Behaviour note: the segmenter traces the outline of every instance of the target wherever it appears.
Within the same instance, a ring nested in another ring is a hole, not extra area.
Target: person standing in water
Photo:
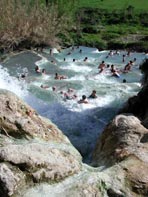
[[[42,74],[46,74],[46,71],[43,67],[42,72]]]
[[[122,58],[122,62],[125,62],[125,54],[123,54]]]
[[[100,69],[99,73],[100,73],[104,70],[105,66],[105,64],[103,60],[102,62],[98,67],[98,69]]]
[[[53,51],[54,50],[50,49],[50,56],[53,56]]]
[[[36,74],[37,73],[41,73],[39,66],[36,66],[35,69]]]

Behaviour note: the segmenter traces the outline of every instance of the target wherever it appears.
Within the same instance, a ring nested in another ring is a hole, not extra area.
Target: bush
[[[33,46],[38,45],[43,45],[47,44],[50,45],[54,45],[58,42],[57,35],[62,32],[62,33],[66,31],[69,27],[69,19],[68,15],[60,14],[59,9],[57,5],[51,5],[48,7],[42,4],[40,4],[40,0],[32,1],[32,4],[30,1],[10,0],[5,1],[0,1],[1,12],[0,13],[0,44],[1,48],[11,49],[15,49],[23,45],[26,47],[26,44]]]
[[[113,39],[116,39],[120,37],[120,34],[112,32],[105,32],[104,34],[103,32],[102,39],[109,41]]]
[[[84,33],[90,33],[95,34],[93,33],[98,33],[98,30],[96,26],[87,26],[83,28],[82,31]]]
[[[136,51],[143,52],[148,52],[148,42],[141,41],[137,42],[127,43],[127,47],[132,49]]]
[[[82,45],[93,47],[94,47],[98,48],[102,50],[107,48],[107,43],[103,40],[101,39],[100,35],[96,34],[82,34],[81,38],[79,40],[80,43],[82,43]]]
[[[112,42],[108,42],[108,49],[116,49],[114,50],[119,49],[126,49],[127,48],[127,44],[125,43],[114,41],[110,41]]]

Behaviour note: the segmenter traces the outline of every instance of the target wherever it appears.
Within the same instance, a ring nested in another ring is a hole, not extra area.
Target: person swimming
[[[46,74],[46,69],[43,68],[42,70],[42,74]]]
[[[118,77],[119,79],[120,75],[115,69],[112,73],[112,76],[117,77]]]
[[[59,75],[58,73],[55,73],[55,78],[53,79],[59,80],[63,79],[67,79],[67,77],[63,75]]]
[[[39,66],[36,66],[35,69],[36,74],[37,73],[41,73]]]
[[[81,99],[77,102],[80,104],[84,103],[87,104],[88,103],[86,95],[82,95],[82,99]]]
[[[54,91],[56,91],[56,86],[53,86],[52,89]]]
[[[116,71],[115,67],[112,63],[110,71],[113,73]]]
[[[85,57],[83,61],[86,62],[88,59],[88,57]]]
[[[40,87],[44,89],[48,89],[50,87],[47,85],[41,85]]]
[[[111,67],[110,72],[111,70],[112,76],[116,77],[120,77],[120,73],[119,75],[118,71],[112,63]]]
[[[93,90],[91,94],[88,98],[94,98],[92,99],[97,98],[96,91],[97,90]]]

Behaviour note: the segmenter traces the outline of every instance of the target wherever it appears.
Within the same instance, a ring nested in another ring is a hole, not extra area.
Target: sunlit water
[[[21,54],[13,56],[7,60],[0,67],[0,72],[1,76],[0,81],[0,87],[12,91],[22,98],[39,112],[40,114],[49,118],[67,135],[72,143],[80,152],[87,163],[89,160],[97,139],[99,135],[105,126],[115,115],[126,100],[131,96],[136,94],[140,89],[140,81],[142,77],[141,71],[139,69],[139,64],[141,64],[146,57],[144,53],[131,53],[130,56],[126,56],[124,64],[122,61],[122,55],[128,53],[125,51],[120,51],[120,54],[106,57],[109,51],[99,51],[94,48],[81,47],[74,49],[70,48],[63,50],[59,53],[54,49],[52,57],[49,54],[49,49],[44,49],[43,52],[25,52]],[[120,77],[118,78],[111,76],[110,69],[106,69],[100,74],[98,74],[98,65],[104,60],[106,64],[114,64],[116,68],[122,70],[127,63],[135,58],[137,58],[130,72],[125,74],[121,73]],[[78,101],[84,93],[88,97],[94,88],[97,92],[97,99],[88,99],[89,104],[78,104]],[[67,92],[68,88],[72,88],[74,91],[71,95],[75,94],[77,97],[71,100],[66,100],[61,92]],[[35,73],[35,65],[39,65],[40,69],[46,68],[46,74],[39,74]],[[59,80],[55,80],[54,76],[56,72],[67,77],[67,79]],[[24,79],[17,79],[24,72],[28,76]],[[41,85],[48,86],[48,89],[41,88]],[[51,90],[54,85],[56,87],[56,91]],[[89,57],[86,62],[83,61],[85,57]],[[127,83],[123,83],[123,79],[126,79]],[[76,62],[72,62],[74,58]],[[80,48],[83,53],[80,53]],[[70,51],[70,55],[66,55],[69,53]]]

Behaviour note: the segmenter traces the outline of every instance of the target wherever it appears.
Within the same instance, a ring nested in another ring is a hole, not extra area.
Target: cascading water
[[[120,54],[107,56],[110,51],[103,51],[99,52],[96,48],[78,47],[74,49],[70,48],[64,50],[59,53],[55,50],[52,56],[49,55],[49,49],[44,49],[43,52],[25,52],[14,56],[5,61],[0,68],[1,77],[0,82],[0,87],[6,89],[10,90],[22,98],[42,115],[49,118],[68,136],[72,143],[80,152],[83,156],[86,162],[88,162],[96,142],[98,136],[105,126],[113,117],[126,100],[131,96],[136,94],[140,88],[140,82],[142,75],[139,69],[139,66],[146,57],[144,53],[131,53],[130,56],[126,56],[124,64],[122,61],[122,55],[128,53],[125,51],[120,51]],[[106,65],[109,64],[114,64],[118,69],[122,70],[127,63],[135,58],[137,58],[130,72],[125,74],[122,73],[119,78],[111,76],[110,68],[106,68],[102,73],[98,74],[98,65],[104,60]],[[84,95],[89,96],[94,88],[97,92],[97,99],[88,99],[88,104],[78,104],[78,100]],[[75,99],[69,100],[65,99],[63,93],[68,91],[68,88],[73,89],[72,95],[76,95]],[[54,80],[55,73],[67,76],[67,79],[59,80]],[[42,69],[46,69],[46,74],[36,73],[35,68],[36,64]],[[21,77],[23,73],[27,76],[25,78]],[[126,79],[127,83],[123,83],[123,79]],[[56,88],[54,92],[52,88],[54,86]],[[41,88],[42,85],[48,88]],[[87,56],[87,61],[82,61],[86,58]]]

